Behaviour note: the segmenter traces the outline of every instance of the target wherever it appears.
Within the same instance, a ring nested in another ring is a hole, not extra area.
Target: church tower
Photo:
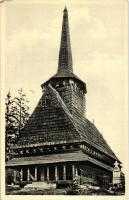
[[[57,73],[48,81],[42,85],[42,87],[44,90],[46,86],[50,83],[60,95],[72,115],[85,115],[85,95],[87,91],[86,90],[86,84],[77,77],[73,72],[73,66],[72,55],[70,39],[69,27],[68,16],[68,12],[66,8],[66,6],[63,12],[63,19],[62,28],[61,41],[59,54],[58,67]]]

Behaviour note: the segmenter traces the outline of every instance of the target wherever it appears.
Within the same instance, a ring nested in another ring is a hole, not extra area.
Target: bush
[[[13,175],[14,175],[13,169],[7,169],[6,172],[6,186],[8,184],[12,184],[14,181]]]
[[[78,179],[77,181],[76,179],[72,181],[70,185],[71,186],[67,188],[66,193],[68,195],[77,195],[81,194],[81,190],[80,185],[78,181]]]

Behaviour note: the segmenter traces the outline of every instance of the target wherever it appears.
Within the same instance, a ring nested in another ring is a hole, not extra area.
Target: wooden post
[[[15,184],[16,181],[16,170],[14,168],[14,173],[13,180]]]
[[[35,181],[37,181],[37,167],[35,167]]]
[[[23,181],[23,169],[21,169],[20,172],[20,181]]]
[[[47,166],[47,179],[49,182],[49,166]]]
[[[27,172],[27,181],[30,181],[30,169],[28,167]]]
[[[66,180],[66,165],[63,165],[63,180]]]
[[[76,165],[75,172],[75,176],[78,176],[78,170]]]
[[[58,174],[57,165],[55,165],[55,181],[59,180],[58,179]]]
[[[74,180],[75,174],[75,167],[76,166],[72,165],[72,176]]]
[[[44,166],[41,171],[40,178],[41,181],[44,181],[45,177]]]

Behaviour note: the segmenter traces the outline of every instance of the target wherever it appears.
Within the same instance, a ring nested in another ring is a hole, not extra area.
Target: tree
[[[6,160],[10,159],[9,158],[10,152],[10,144],[14,143],[16,130],[15,129],[14,125],[15,121],[13,115],[13,104],[14,102],[11,95],[10,91],[9,91],[5,100],[5,137],[6,145],[5,143],[6,147]]]
[[[16,140],[19,136],[22,129],[23,129],[29,118],[29,110],[28,101],[25,94],[24,94],[22,89],[18,90],[18,96],[13,98],[12,97],[10,92],[9,91],[5,100],[5,105],[6,107],[5,112],[6,130],[6,160],[10,159],[11,155],[11,147],[16,141]]]
[[[29,114],[29,108],[28,104],[29,102],[25,94],[26,93],[23,93],[22,87],[19,91],[18,89],[18,96],[14,98],[14,102],[15,104],[13,110],[16,120],[17,133],[17,137],[19,136],[21,131],[24,127],[28,120],[30,115]]]

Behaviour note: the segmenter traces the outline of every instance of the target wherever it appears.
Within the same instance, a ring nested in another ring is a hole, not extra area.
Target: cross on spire
[[[58,69],[58,73],[63,72],[73,72],[72,61],[72,56],[70,40],[69,28],[68,17],[68,12],[66,7],[65,6],[63,13],[63,19],[62,28],[61,41],[59,54]]]

